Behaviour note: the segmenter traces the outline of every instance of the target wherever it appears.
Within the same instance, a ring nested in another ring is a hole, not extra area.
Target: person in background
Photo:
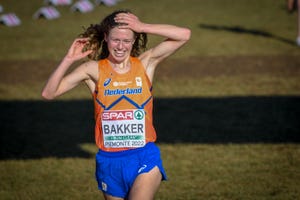
[[[74,88],[82,82],[86,84],[93,97],[95,112],[95,142],[99,149],[96,155],[96,178],[98,182],[98,187],[103,193],[105,199],[110,200],[130,199],[143,200],[153,199],[160,186],[161,181],[167,178],[163,167],[159,149],[155,143],[157,136],[153,125],[152,114],[153,101],[152,90],[152,83],[156,68],[161,62],[182,47],[190,38],[191,33],[190,29],[167,24],[151,24],[140,21],[138,17],[128,10],[120,10],[114,12],[103,19],[100,24],[92,24],[79,37],[75,39],[64,58],[51,75],[43,89],[42,95],[45,99],[52,100]],[[164,38],[162,42],[146,50],[147,34],[152,34]],[[76,67],[72,72],[66,73],[73,63],[86,57],[90,58]]]

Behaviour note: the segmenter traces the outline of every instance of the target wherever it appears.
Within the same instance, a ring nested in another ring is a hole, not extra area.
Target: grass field
[[[135,12],[143,21],[150,22],[170,23],[189,27],[192,31],[192,38],[188,45],[172,57],[182,57],[216,55],[276,55],[280,54],[299,55],[299,50],[294,44],[296,36],[296,13],[287,13],[285,1],[264,0],[260,1],[256,0],[188,0],[163,0],[158,3],[153,1],[124,0],[115,7],[109,7],[99,6],[92,12],[87,14],[71,13],[69,7],[61,7],[57,8],[61,13],[61,18],[52,21],[38,20],[33,20],[32,16],[43,4],[42,0],[21,1],[15,0],[2,0],[1,4],[4,8],[4,12],[14,12],[19,16],[22,21],[22,25],[14,28],[1,27],[0,37],[6,40],[1,40],[0,59],[19,60],[37,59],[58,60],[62,57],[73,40],[83,29],[92,23],[97,23],[106,15],[116,9],[123,8],[128,8]],[[160,38],[155,37],[151,40],[151,45],[159,41]]]
[[[94,178],[94,156],[97,151],[93,137],[93,104],[85,86],[80,86],[75,90],[54,101],[43,101],[40,96],[41,89],[47,78],[65,53],[72,40],[82,31],[82,27],[96,22],[115,9],[128,8],[138,14],[142,20],[152,23],[170,23],[188,27],[193,31],[191,41],[173,56],[161,64],[156,73],[154,88],[155,99],[154,120],[158,135],[158,144],[161,150],[164,164],[169,180],[163,183],[155,199],[165,200],[172,199],[185,200],[189,199],[230,200],[274,200],[300,199],[300,69],[300,48],[295,45],[296,31],[296,13],[287,13],[285,1],[263,0],[167,0],[156,1],[123,0],[115,7],[97,6],[93,12],[85,14],[70,12],[69,7],[59,7],[62,17],[51,21],[32,19],[33,13],[44,4],[42,0],[21,1],[13,0],[2,0],[0,4],[4,7],[4,12],[16,12],[22,21],[22,25],[17,27],[0,26],[0,193],[0,200],[56,200],[103,199]],[[162,38],[150,37],[150,46],[158,42]]]

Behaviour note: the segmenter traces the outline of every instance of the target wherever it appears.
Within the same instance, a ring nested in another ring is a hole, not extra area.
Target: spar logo
[[[135,119],[140,120],[142,120],[144,117],[144,112],[141,110],[136,110],[134,113],[134,115]]]
[[[102,113],[102,120],[106,121],[115,120],[140,120],[144,119],[144,115],[145,115],[143,110],[121,110],[119,111],[106,111]]]
[[[103,112],[102,115],[102,120],[133,120],[134,118],[133,111],[131,110],[126,110],[124,111],[111,111]]]

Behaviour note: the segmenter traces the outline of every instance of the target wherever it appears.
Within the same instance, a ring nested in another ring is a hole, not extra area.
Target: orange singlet
[[[126,74],[120,74],[114,71],[112,67],[109,63],[108,59],[103,59],[99,61],[99,78],[94,95],[95,115],[95,138],[96,144],[101,150],[111,152],[121,151],[135,148],[142,147],[149,142],[155,142],[156,138],[156,133],[153,126],[152,113],[153,104],[152,87],[151,83],[140,60],[134,57],[130,57],[131,68]]]

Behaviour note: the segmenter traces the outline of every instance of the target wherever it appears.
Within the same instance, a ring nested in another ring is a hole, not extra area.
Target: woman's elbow
[[[43,90],[41,95],[44,99],[48,100],[52,100],[56,97],[53,95],[52,95],[48,92]]]

